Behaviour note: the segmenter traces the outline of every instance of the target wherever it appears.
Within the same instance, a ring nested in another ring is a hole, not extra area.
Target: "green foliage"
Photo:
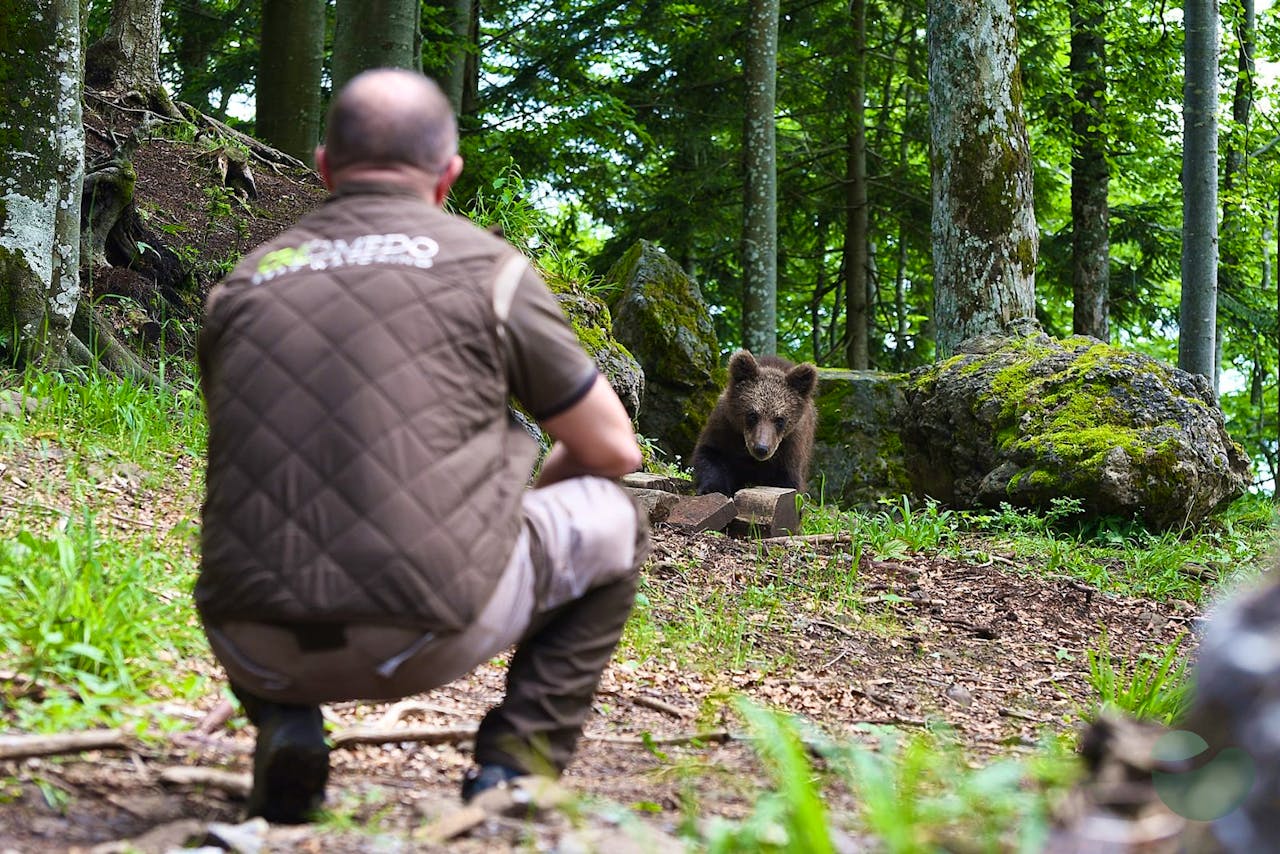
[[[1053,798],[1073,780],[1075,763],[1061,742],[1049,742],[1038,757],[1022,761],[1006,759],[975,768],[968,763],[957,745],[945,736],[919,734],[905,739],[894,730],[879,729],[879,749],[874,751],[855,745],[844,745],[832,759],[861,803],[861,820],[889,851],[902,854],[953,849],[957,845],[984,851],[1041,851],[1046,841]]]
[[[33,402],[23,415],[24,423],[13,425],[7,436],[13,441],[19,432],[46,433],[67,443],[108,448],[112,454],[122,454],[139,461],[148,461],[153,454],[202,454],[205,441],[205,427],[202,402],[194,381],[181,365],[167,365],[169,387],[157,389],[103,373],[65,374],[29,372],[24,376],[21,390],[16,392]]]
[[[944,850],[1041,851],[1048,836],[1052,804],[1077,777],[1077,764],[1065,741],[1047,741],[1036,756],[1022,760],[1004,759],[977,766],[969,762],[956,742],[945,734],[924,733],[906,737],[892,728],[866,727],[878,744],[869,747],[855,740],[834,744],[798,719],[762,709],[746,700],[736,705],[748,723],[754,745],[769,772],[773,788],[759,796],[750,815],[737,823],[718,818],[707,823],[702,841],[710,852],[819,852],[835,850],[834,836],[824,807],[825,791],[834,778],[847,786],[857,803],[855,821],[859,829],[871,834],[884,851],[911,854]],[[820,753],[832,773],[818,774],[806,757],[805,744]]]
[[[54,694],[40,703],[19,703],[19,725],[25,729],[53,730],[85,722],[118,719],[123,704],[140,702],[158,684],[173,689],[169,662],[196,649],[203,638],[186,602],[158,599],[153,590],[173,588],[175,565],[162,544],[152,541],[132,545],[99,536],[92,516],[86,516],[47,537],[23,531],[0,541],[0,652],[6,662]]]
[[[706,849],[713,854],[728,854],[732,852],[803,852],[817,854],[834,851],[821,791],[798,734],[797,723],[741,698],[735,705],[747,722],[756,749],[763,760],[776,789],[757,800],[752,813],[746,820],[736,824],[720,819],[712,820],[706,835]]]
[[[1163,647],[1158,654],[1142,653],[1127,667],[1114,657],[1106,631],[1100,635],[1096,648],[1087,651],[1090,685],[1096,693],[1103,708],[1114,708],[1140,719],[1171,725],[1178,721],[1190,706],[1192,685],[1186,657],[1182,653],[1183,636]]]

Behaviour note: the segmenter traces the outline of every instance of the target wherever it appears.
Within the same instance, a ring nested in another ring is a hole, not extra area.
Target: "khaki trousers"
[[[569,761],[600,677],[611,657],[634,600],[638,571],[648,553],[648,526],[632,499],[612,481],[585,476],[527,492],[523,502],[525,525],[492,596],[468,629],[445,637],[403,627],[357,624],[334,626],[293,626],[231,621],[205,627],[210,644],[253,719],[254,700],[305,706],[351,699],[388,700],[425,692],[452,682],[514,644],[519,645],[508,670],[506,699],[483,720],[476,744],[477,761],[503,764],[527,771],[560,771]]]

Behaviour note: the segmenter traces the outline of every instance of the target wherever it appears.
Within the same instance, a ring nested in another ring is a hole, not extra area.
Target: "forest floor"
[[[832,740],[876,747],[878,725],[908,732],[947,731],[974,764],[1033,751],[1074,728],[1097,703],[1089,682],[1089,655],[1104,630],[1113,656],[1132,661],[1187,634],[1197,613],[1189,604],[1106,595],[1069,577],[1049,578],[1001,553],[967,561],[902,551],[889,560],[863,554],[855,567],[851,543],[798,541],[774,546],[712,534],[688,535],[659,527],[631,627],[602,684],[576,760],[563,780],[564,787],[587,798],[569,812],[554,810],[535,820],[491,819],[447,845],[450,851],[627,849],[676,851],[675,832],[688,821],[748,817],[771,779],[730,700],[735,694],[803,717]],[[89,850],[111,840],[134,839],[134,850],[161,850],[137,838],[155,826],[190,833],[183,820],[239,822],[252,749],[252,730],[238,715],[205,736],[194,731],[222,699],[220,670],[207,652],[167,660],[177,682],[184,673],[202,675],[210,689],[192,703],[168,702],[165,713],[186,724],[117,749],[0,764],[6,784],[0,815],[0,851]],[[467,733],[503,693],[503,665],[498,659],[452,685],[402,704],[338,704],[326,709],[332,731],[432,727],[457,733],[438,745],[395,740],[334,750],[327,820],[311,827],[270,829],[269,850],[326,851],[431,850],[432,823],[459,810],[458,784],[469,762]],[[172,532],[179,549],[198,514],[199,462],[185,456],[180,469],[160,479],[118,473],[104,479],[93,501],[102,538],[128,539],[144,532]],[[51,530],[77,512],[76,489],[66,487],[67,456],[38,438],[8,451],[0,463],[0,505],[17,511],[40,507]],[[232,771],[239,784],[187,786],[163,783],[163,770],[176,766]],[[838,784],[824,792],[832,819],[854,813],[853,796]],[[169,601],[189,596],[189,576],[153,594]]]
[[[737,697],[801,717],[813,728],[805,738],[884,753],[889,733],[957,745],[956,775],[1008,758],[1070,757],[1072,732],[1099,704],[1090,680],[1090,654],[1104,645],[1118,661],[1136,662],[1188,636],[1201,613],[1198,596],[1141,598],[1106,592],[1052,566],[968,536],[943,515],[922,512],[913,523],[933,527],[948,545],[904,539],[867,548],[870,531],[771,545],[712,534],[689,535],[659,527],[637,605],[615,660],[603,680],[576,759],[562,782],[570,803],[529,818],[488,818],[446,843],[436,842],[442,821],[459,816],[458,788],[475,723],[503,694],[501,658],[439,691],[398,704],[339,704],[326,709],[333,737],[372,727],[384,731],[380,743],[335,748],[325,819],[301,828],[273,827],[256,841],[276,851],[539,850],[680,851],[686,838],[712,839],[717,821],[750,822],[784,781],[771,743],[745,720]],[[0,537],[33,549],[64,536],[91,512],[98,544],[115,543],[161,570],[144,585],[153,609],[169,615],[172,640],[136,654],[135,663],[160,661],[169,677],[147,688],[151,712],[136,714],[79,695],[57,706],[53,686],[24,679],[11,662],[20,649],[0,646],[0,720],[12,733],[78,730],[100,713],[103,726],[134,726],[115,748],[0,761],[0,851],[166,851],[201,839],[206,822],[240,822],[253,741],[244,718],[214,715],[226,696],[222,674],[201,640],[189,600],[202,478],[199,447],[190,444],[144,459],[49,429],[30,431],[18,409],[0,399]],[[314,173],[255,167],[259,197],[251,201],[229,194],[212,168],[221,141],[177,130],[143,143],[136,156],[137,202],[147,223],[197,270],[193,305],[236,257],[281,230],[325,196]],[[881,846],[853,817],[868,806],[868,793],[826,757],[811,760],[831,826],[848,851]],[[131,129],[132,116],[87,99],[90,159],[106,154]],[[230,772],[194,785],[165,781],[172,767]],[[131,275],[116,268],[96,271],[98,297]],[[85,658],[50,625],[32,639]],[[119,313],[120,332],[130,333],[130,313]],[[395,738],[427,727],[435,737]],[[193,317],[178,326],[188,346]],[[957,849],[981,849],[975,841],[953,840]],[[0,598],[25,594],[0,583]],[[912,785],[911,771],[888,785]],[[1036,781],[1018,777],[1013,788],[1033,787]],[[1116,577],[1142,569],[1115,566]]]

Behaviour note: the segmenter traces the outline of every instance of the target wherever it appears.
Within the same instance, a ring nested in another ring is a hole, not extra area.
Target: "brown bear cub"
[[[797,365],[782,358],[766,356],[757,359],[745,349],[733,354],[729,364],[730,378],[696,444],[692,459],[698,494],[719,493],[731,496],[746,486],[771,486],[805,490],[817,418],[813,398],[817,381],[816,366],[806,363]]]

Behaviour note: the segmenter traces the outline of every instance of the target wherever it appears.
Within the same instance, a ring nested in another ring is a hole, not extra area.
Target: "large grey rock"
[[[818,416],[809,487],[811,495],[847,508],[875,509],[881,499],[894,499],[913,490],[904,456],[898,420],[904,403],[903,388],[907,378],[902,374],[819,368],[819,382],[815,400]]]
[[[615,264],[606,278],[620,294],[613,306],[613,334],[643,365],[647,393],[638,420],[639,431],[668,453],[688,460],[699,434],[728,376],[720,363],[719,346],[709,310],[696,283],[677,264],[650,242],[640,240]]]
[[[983,338],[967,343],[956,357],[913,373],[907,388],[902,433],[909,474],[916,490],[956,507],[996,506],[1002,502],[1045,510],[1059,496],[1079,499],[1088,514],[1135,516],[1151,527],[1166,529],[1195,523],[1243,493],[1249,482],[1249,463],[1242,449],[1229,437],[1206,380],[1155,360],[1081,336],[1058,341],[1041,334],[1018,338]]]

